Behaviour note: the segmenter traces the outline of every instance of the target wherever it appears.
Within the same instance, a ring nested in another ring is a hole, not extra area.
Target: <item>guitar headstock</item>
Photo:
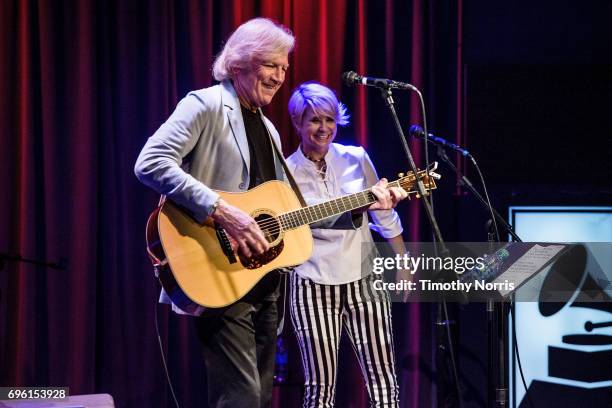
[[[417,180],[422,179],[426,192],[438,188],[435,181],[441,179],[441,175],[435,172],[438,166],[438,162],[433,162],[426,170],[418,170],[416,177],[412,171],[405,175],[401,173],[397,176],[401,177],[396,181],[389,184],[392,186],[398,186],[403,188],[408,194],[410,200],[411,194],[415,194],[417,198],[421,198],[416,186]]]

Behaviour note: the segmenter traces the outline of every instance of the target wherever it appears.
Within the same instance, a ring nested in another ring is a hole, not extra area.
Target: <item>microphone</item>
[[[430,142],[439,146],[446,147],[450,148],[458,152],[467,157],[471,157],[471,154],[465,149],[442,138],[434,136],[430,133],[427,139]],[[409,134],[413,137],[421,139],[425,139],[425,133],[422,127],[416,125],[412,125],[409,130]]]
[[[408,83],[405,83],[383,78],[377,78],[362,76],[353,71],[343,73],[342,77],[344,81],[347,86],[360,85],[371,86],[384,89],[388,88],[392,88],[406,90],[419,91],[416,87]]]

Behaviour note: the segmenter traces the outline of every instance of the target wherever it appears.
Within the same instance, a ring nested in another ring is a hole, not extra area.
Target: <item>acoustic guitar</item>
[[[238,256],[232,249],[226,232],[209,218],[201,225],[177,205],[167,200],[150,215],[147,225],[147,249],[163,287],[175,305],[186,311],[197,305],[214,308],[231,305],[249,292],[251,288],[268,273],[276,269],[298,265],[308,260],[312,253],[313,241],[309,225],[333,216],[375,203],[376,198],[370,189],[336,198],[319,204],[301,207],[298,198],[288,184],[280,181],[268,181],[246,192],[240,193],[217,191],[224,200],[251,215],[256,221],[270,244],[270,249],[264,253],[247,258]],[[442,177],[436,173],[437,163],[433,163],[429,169],[418,171],[417,177],[411,172],[388,184],[389,187],[402,187],[410,195],[419,196],[416,186],[417,178],[422,179],[427,193],[436,187],[435,180]]]

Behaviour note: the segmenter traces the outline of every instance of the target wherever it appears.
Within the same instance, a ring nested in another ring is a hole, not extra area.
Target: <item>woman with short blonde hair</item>
[[[291,277],[290,311],[302,358],[305,379],[303,408],[325,408],[334,406],[340,338],[344,328],[347,332],[356,352],[369,395],[371,406],[398,407],[398,390],[393,349],[390,302],[388,292],[373,289],[373,274],[362,274],[361,265],[376,254],[374,250],[362,251],[364,242],[374,249],[373,241],[368,225],[368,215],[379,233],[388,240],[395,250],[403,253],[402,227],[398,215],[392,208],[408,195],[400,188],[387,188],[387,180],[379,180],[373,165],[363,148],[333,143],[338,127],[348,124],[347,108],[340,102],[332,90],[316,82],[299,85],[292,94],[288,106],[290,116],[300,140],[300,147],[286,160],[308,204],[314,204],[348,194],[360,192],[369,188],[379,200],[375,205],[341,215],[353,220],[350,225],[339,227],[339,223],[312,229],[314,244],[312,256],[308,261],[296,267]],[[385,201],[384,194],[389,195],[387,205],[378,205]]]

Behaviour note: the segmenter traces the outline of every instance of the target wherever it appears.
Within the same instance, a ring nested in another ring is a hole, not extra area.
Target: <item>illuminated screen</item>
[[[590,370],[587,364],[589,359],[597,361],[598,356],[611,356],[612,344],[588,345],[572,344],[567,339],[587,337],[596,332],[599,338],[612,338],[612,327],[605,327],[587,334],[584,322],[610,322],[612,313],[597,308],[573,307],[569,301],[553,316],[542,316],[537,302],[517,302],[515,306],[516,324],[516,334],[524,376],[533,403],[537,406],[551,402],[550,398],[583,400],[585,406],[598,406],[612,401],[601,401],[602,396],[609,398],[612,385],[612,379],[605,374],[591,373],[594,378],[588,378]],[[526,242],[612,242],[612,207],[578,207],[516,206],[509,209],[509,219],[519,237]],[[529,407],[516,360],[510,355],[509,375],[510,383],[510,407]],[[609,282],[611,278],[610,267],[610,251],[600,251],[595,243],[586,246],[591,261],[603,266],[597,270],[606,277],[594,277]],[[584,374],[571,374],[571,368],[555,369],[555,362],[564,362],[567,356],[577,357],[575,364]],[[509,339],[509,349],[512,354],[512,339]],[[550,267],[540,273],[547,274]],[[599,401],[591,405],[591,399]],[[604,292],[609,293],[609,284]],[[511,322],[508,333],[512,333]],[[580,367],[583,361],[586,366]]]

